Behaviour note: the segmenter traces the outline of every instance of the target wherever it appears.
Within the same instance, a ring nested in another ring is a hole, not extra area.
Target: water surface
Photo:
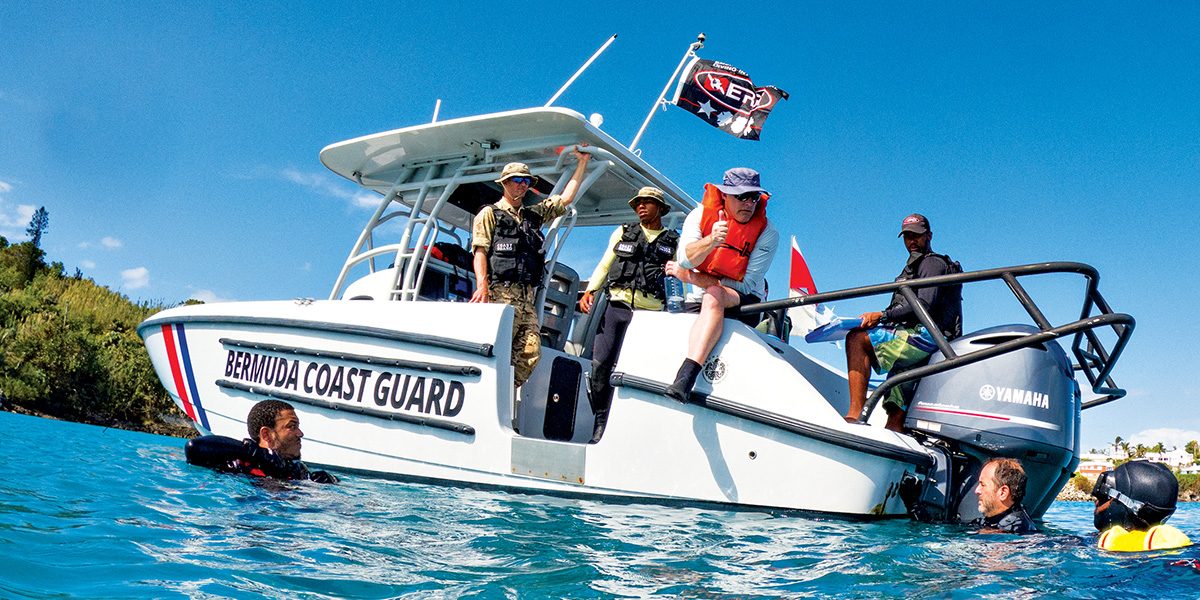
[[[0,597],[174,598],[183,597],[389,598],[394,597],[578,598],[597,597],[839,597],[972,598],[977,597],[1200,598],[1200,570],[1169,565],[1182,558],[1200,559],[1199,549],[1127,555],[1096,550],[1089,503],[1055,503],[1045,517],[1046,534],[1022,538],[972,534],[960,527],[923,525],[903,520],[863,523],[754,512],[602,502],[406,483],[346,474],[339,486],[264,483],[186,465],[179,439],[0,413]],[[1170,522],[1200,540],[1200,506],[1185,503]]]

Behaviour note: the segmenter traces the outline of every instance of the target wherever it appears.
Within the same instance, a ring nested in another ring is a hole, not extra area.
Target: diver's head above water
[[[1164,522],[1174,513],[1178,494],[1178,481],[1168,467],[1162,464],[1145,461],[1132,461],[1123,464],[1099,476],[1092,492],[1095,503],[1094,524],[1098,530],[1103,531],[1118,524],[1128,530],[1144,530]]]

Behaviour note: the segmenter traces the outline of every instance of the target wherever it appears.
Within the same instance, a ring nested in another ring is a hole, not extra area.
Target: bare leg
[[[885,428],[889,430],[902,433],[905,427],[903,427],[906,415],[906,411],[897,409],[890,409],[888,412],[888,419]]]
[[[873,361],[873,350],[870,344],[869,336],[865,330],[854,330],[848,334],[846,340],[847,372],[850,396],[848,413],[844,417],[847,422],[857,422],[861,415],[866,401],[870,372]]]
[[[711,352],[723,331],[724,312],[725,308],[735,306],[742,300],[736,291],[718,284],[706,287],[701,304],[701,311],[690,332],[687,356],[676,376],[675,381],[666,391],[666,395],[681,402],[687,402],[697,374]]]
[[[707,288],[702,300],[700,313],[690,332],[688,353],[687,357],[701,364],[705,362],[723,331],[724,313],[725,308],[734,306],[740,301],[740,297],[735,293],[720,285]]]

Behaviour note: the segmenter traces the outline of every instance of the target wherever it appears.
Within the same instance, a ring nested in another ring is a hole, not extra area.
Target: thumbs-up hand
[[[728,231],[728,226],[725,213],[723,209],[718,211],[718,219],[713,225],[710,234],[713,247],[719,246],[725,241]]]

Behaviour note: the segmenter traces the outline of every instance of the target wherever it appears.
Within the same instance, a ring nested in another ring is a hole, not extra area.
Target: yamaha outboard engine
[[[933,451],[937,463],[918,489],[910,489],[906,499],[910,510],[918,519],[940,521],[968,521],[980,517],[974,492],[983,463],[994,457],[1019,458],[1028,476],[1023,504],[1031,517],[1040,518],[1078,465],[1080,394],[1070,359],[1057,341],[1049,341],[921,379],[904,424]],[[950,342],[953,350],[960,356],[1040,331],[1028,325],[1006,325],[979,331]],[[930,365],[945,360],[940,351],[931,357]]]

